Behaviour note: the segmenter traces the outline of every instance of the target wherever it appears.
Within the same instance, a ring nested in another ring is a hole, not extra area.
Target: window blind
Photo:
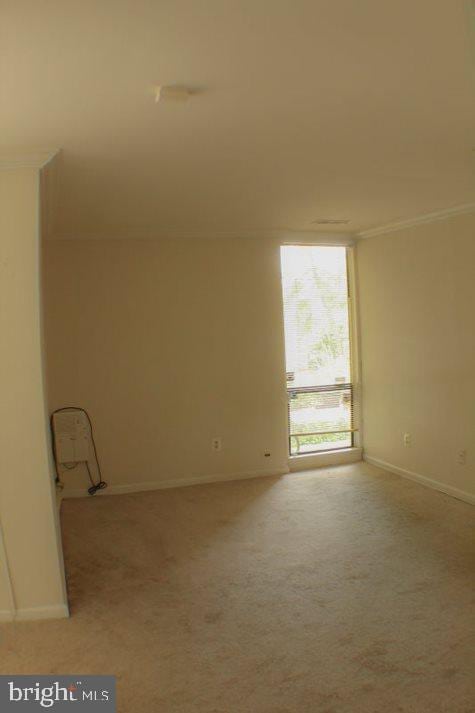
[[[348,284],[346,248],[342,247],[306,246],[283,246],[281,250],[282,282],[283,292],[287,387],[289,416],[289,449],[291,455],[348,447],[352,446],[355,427],[353,386],[351,382],[351,361]]]

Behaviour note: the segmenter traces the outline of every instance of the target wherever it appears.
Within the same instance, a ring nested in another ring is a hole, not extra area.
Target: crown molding
[[[6,151],[0,152],[0,170],[8,170],[26,168],[33,168],[40,169],[50,162],[60,151],[57,149],[43,149],[45,150],[23,151]]]
[[[418,216],[405,220],[397,221],[377,227],[362,231],[356,234],[356,238],[361,239],[379,236],[385,234],[424,224],[430,223],[447,218],[453,217],[459,215],[475,212],[475,203],[469,203]]]

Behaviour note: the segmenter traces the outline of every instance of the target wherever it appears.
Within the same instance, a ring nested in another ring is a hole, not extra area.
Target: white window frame
[[[359,429],[353,433],[353,447],[328,450],[308,454],[288,455],[289,471],[297,471],[312,468],[356,462],[362,459],[363,439],[361,359],[357,282],[357,269],[354,242],[350,241],[339,242],[335,240],[331,242],[286,242],[282,245],[321,246],[344,247],[346,250],[346,257],[348,281],[348,299],[350,346],[350,373],[353,392],[353,401],[354,417]],[[287,437],[290,432],[288,418],[288,408],[287,413]],[[285,401],[287,405],[287,384],[285,384]]]

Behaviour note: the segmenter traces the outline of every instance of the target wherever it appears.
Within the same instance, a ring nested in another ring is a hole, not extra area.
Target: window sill
[[[351,447],[349,448],[332,450],[323,452],[291,456],[289,459],[289,470],[293,472],[328,466],[357,462],[362,460],[362,447]]]

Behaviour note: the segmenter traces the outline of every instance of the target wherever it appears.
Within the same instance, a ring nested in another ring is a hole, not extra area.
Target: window
[[[353,383],[352,385],[347,260],[346,247],[286,246],[281,248],[282,281],[283,293],[289,429],[289,455],[296,455],[352,447],[355,428]]]

